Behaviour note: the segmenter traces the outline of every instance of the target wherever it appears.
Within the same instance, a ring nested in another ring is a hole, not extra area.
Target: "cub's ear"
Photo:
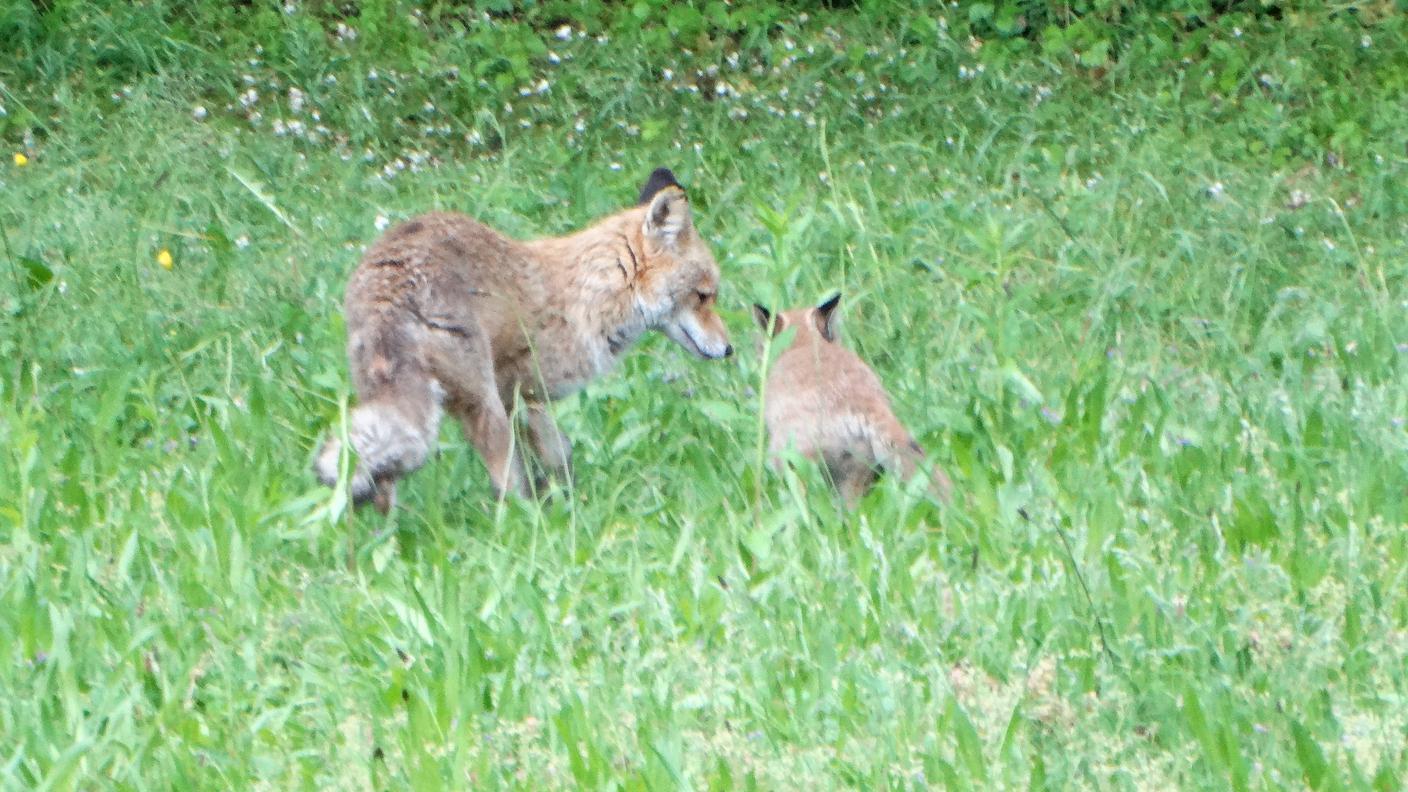
[[[667,187],[676,187],[683,189],[670,169],[661,167],[652,172],[642,187],[638,200],[637,205],[646,205],[658,192]]]
[[[682,189],[677,186],[666,186],[658,191],[650,200],[646,211],[643,230],[646,237],[665,247],[673,247],[692,230],[692,217],[688,200]]]
[[[776,337],[783,332],[787,325],[785,314],[774,314],[760,304],[754,303],[753,308],[754,319],[763,331],[772,337]]]
[[[836,317],[834,313],[839,303],[841,295],[839,291],[816,308],[814,312],[815,323],[818,330],[827,341],[835,341],[837,337]]]
[[[761,329],[766,333],[771,334],[771,327],[773,318],[771,312],[765,307],[760,304],[754,303],[753,308],[753,312],[755,320]]]

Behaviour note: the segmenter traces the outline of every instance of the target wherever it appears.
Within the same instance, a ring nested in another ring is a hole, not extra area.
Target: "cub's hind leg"
[[[877,453],[883,467],[888,471],[898,475],[905,483],[924,472],[926,456],[921,446],[906,433],[880,444]],[[944,502],[951,501],[952,483],[939,464],[933,464],[928,471],[929,492],[937,499]]]
[[[826,473],[847,508],[854,508],[877,480],[877,473],[874,464],[866,454],[859,454],[847,448],[830,449],[822,455]]]

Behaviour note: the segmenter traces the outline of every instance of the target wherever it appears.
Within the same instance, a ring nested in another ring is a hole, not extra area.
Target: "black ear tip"
[[[841,297],[841,293],[838,291],[819,306],[820,310],[825,311],[833,310],[837,305]]]
[[[670,169],[663,167],[658,167],[652,172],[643,186],[637,204],[645,204],[654,198],[657,193],[666,188],[671,186],[683,189]]]
[[[770,330],[773,322],[773,315],[769,309],[759,303],[754,303],[753,306],[755,321],[765,330]]]

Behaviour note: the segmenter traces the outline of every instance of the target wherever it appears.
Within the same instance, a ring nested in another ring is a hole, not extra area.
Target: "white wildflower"
[[[196,121],[202,121],[206,119],[208,115],[207,109],[203,106],[196,106],[191,113]],[[3,112],[0,112],[0,116],[3,116]]]
[[[374,226],[377,231],[384,231],[389,225],[390,221],[384,214],[379,214],[375,217]]]

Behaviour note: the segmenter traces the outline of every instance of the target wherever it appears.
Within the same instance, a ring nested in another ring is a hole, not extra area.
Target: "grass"
[[[764,789],[793,788],[1401,789],[1408,764],[1408,602],[1405,180],[1402,24],[1306,10],[1282,20],[1231,18],[1095,72],[1063,59],[968,46],[957,10],[941,26],[892,7],[786,12],[773,32],[661,47],[662,27],[597,20],[560,38],[556,19],[467,24],[402,13],[334,20],[327,8],[173,10],[157,3],[92,10],[56,3],[72,30],[55,33],[22,8],[0,14],[22,57],[0,66],[6,152],[0,178],[0,649],[0,780],[13,789],[475,788]],[[379,224],[435,207],[463,210],[518,236],[563,232],[628,203],[652,166],[679,173],[725,271],[720,303],[741,356],[704,364],[656,337],[556,413],[576,444],[578,480],[571,497],[495,505],[480,461],[448,426],[437,459],[406,482],[394,516],[350,515],[308,472],[313,449],[350,400],[339,305],[346,276]],[[955,479],[956,503],[940,508],[887,481],[851,516],[838,512],[813,469],[777,476],[758,467],[759,357],[748,305],[806,303],[842,289],[843,338],[880,372],[901,416]],[[526,53],[483,65],[496,31]],[[1204,64],[1246,63],[1230,90]],[[364,32],[338,38],[335,20]]]

